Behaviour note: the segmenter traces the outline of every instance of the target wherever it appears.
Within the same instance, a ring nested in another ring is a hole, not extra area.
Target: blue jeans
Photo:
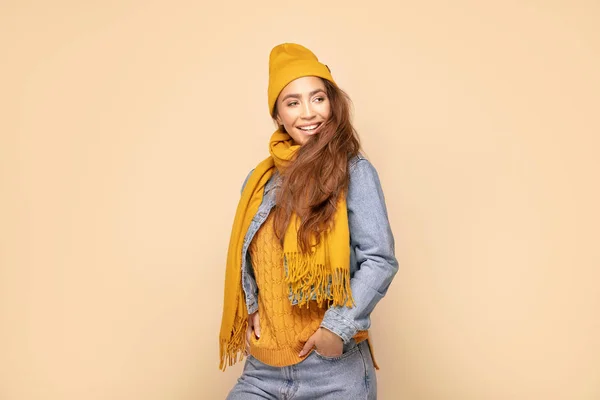
[[[285,400],[291,399],[302,400],[328,399],[333,400],[371,400],[376,399],[377,385],[376,376],[368,343],[364,341],[358,344],[352,339],[345,345],[343,355],[336,357],[328,357],[320,355],[314,350],[300,363],[285,367],[273,367],[265,364],[251,356],[247,358],[242,375],[229,394],[226,400],[245,400],[262,399]]]

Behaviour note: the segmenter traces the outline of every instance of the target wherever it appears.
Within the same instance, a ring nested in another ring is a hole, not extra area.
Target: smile
[[[312,132],[316,130],[321,124],[322,123],[317,123],[315,124],[302,126],[298,126],[297,128],[303,131],[308,132]]]

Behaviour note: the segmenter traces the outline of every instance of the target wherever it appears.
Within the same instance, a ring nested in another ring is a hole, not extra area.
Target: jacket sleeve
[[[353,297],[355,305],[351,307],[332,306],[326,312],[320,325],[338,335],[346,344],[358,331],[367,330],[370,326],[370,315],[377,303],[384,297],[390,284],[398,269],[398,264],[394,251],[394,240],[389,222],[383,193],[378,175],[372,164],[364,158],[360,158],[350,171],[350,179],[347,197],[348,219],[350,235],[350,244],[355,253],[357,268],[350,282]]]

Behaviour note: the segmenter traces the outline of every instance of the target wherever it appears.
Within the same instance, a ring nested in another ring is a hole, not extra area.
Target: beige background
[[[288,40],[313,48],[355,101],[355,121],[368,156],[380,172],[402,269],[373,316],[380,399],[493,400],[499,399],[600,400],[600,193],[598,186],[600,167],[600,3],[593,1],[446,2],[346,1],[159,2],[4,1],[0,2],[0,400],[110,400],[223,399],[241,371],[241,364],[222,373],[217,368],[217,346],[226,247],[240,186],[247,172],[267,154],[267,140],[273,128],[266,109],[267,59],[271,46]]]

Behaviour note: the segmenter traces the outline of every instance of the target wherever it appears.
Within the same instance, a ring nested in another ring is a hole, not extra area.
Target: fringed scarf
[[[293,159],[300,145],[294,145],[290,135],[277,130],[270,139],[270,156],[259,164],[248,179],[237,208],[229,243],[226,268],[224,302],[220,338],[220,369],[224,370],[243,358],[248,315],[241,280],[242,251],[245,235],[262,201],[265,185],[276,170],[282,171]],[[319,303],[326,302],[330,305],[343,306],[353,306],[353,301],[350,288],[349,266],[350,262],[349,233],[345,195],[340,195],[332,226],[323,234],[319,243],[309,254],[303,254],[298,246],[297,234],[301,220],[293,213],[282,244],[285,269],[285,282],[289,285],[291,296],[300,306],[314,299]]]

